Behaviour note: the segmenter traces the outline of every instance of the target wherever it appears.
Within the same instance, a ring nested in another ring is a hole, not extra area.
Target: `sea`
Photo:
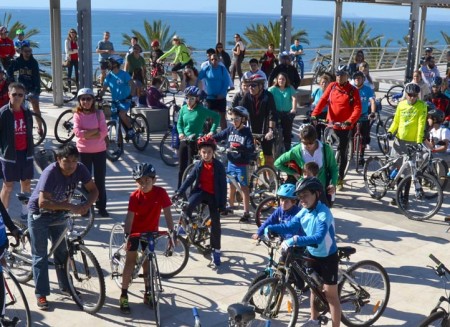
[[[185,40],[186,44],[203,55],[206,48],[215,47],[216,41],[216,13],[169,11],[147,11],[143,10],[135,11],[123,9],[125,10],[92,10],[92,46],[94,50],[97,42],[102,39],[103,31],[109,31],[116,51],[126,51],[130,46],[123,44],[123,32],[132,36],[134,30],[144,33],[144,20],[151,22],[155,20],[160,20],[170,28],[170,34],[176,33]],[[34,54],[50,54],[50,25],[49,10],[43,9],[0,9],[0,17],[4,17],[4,13],[12,13],[11,22],[18,21],[23,23],[29,28],[36,28],[41,32],[32,38],[40,47],[33,50]],[[326,32],[333,30],[333,16],[314,16],[294,15],[292,21],[293,31],[301,29],[306,31],[310,44],[303,44],[306,54],[305,63],[309,57],[314,58],[315,48],[324,47],[331,47],[331,42],[325,39]],[[397,19],[373,18],[365,18],[366,26],[371,29],[370,36],[383,35],[382,45],[389,39],[393,39],[390,47],[398,47],[397,41],[402,40],[409,30],[409,17],[404,17]],[[243,34],[245,30],[253,24],[274,22],[280,19],[279,15],[236,13],[227,13],[226,38],[225,42],[221,40],[229,51],[232,47],[233,37],[235,33]],[[436,40],[438,45],[445,45],[441,30],[449,34],[450,28],[450,21],[436,21],[428,20],[425,28],[427,40]],[[61,9],[62,49],[69,29],[76,28],[76,9]],[[344,17],[344,20],[359,22],[361,18]]]

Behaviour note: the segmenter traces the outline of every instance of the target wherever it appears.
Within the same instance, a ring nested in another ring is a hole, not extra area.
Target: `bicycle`
[[[108,159],[113,162],[118,160],[124,151],[124,139],[127,143],[129,140],[128,136],[123,137],[123,133],[126,133],[125,125],[120,117],[118,113],[118,107],[122,101],[114,100],[111,103],[111,120],[107,122],[108,134],[107,150],[106,153]],[[149,143],[150,137],[148,121],[144,115],[140,113],[134,113],[133,110],[134,106],[132,104],[126,115],[130,122],[131,128],[134,132],[134,136],[131,140],[136,149],[140,151],[144,151]],[[126,101],[131,101],[131,99],[127,99]]]
[[[391,158],[387,156],[384,160],[377,157],[369,157],[366,161],[364,168],[364,179],[365,187],[371,197],[379,200],[386,194],[388,190],[394,190],[397,183],[396,202],[401,212],[410,219],[415,220],[425,220],[430,218],[440,210],[443,200],[443,192],[440,184],[433,173],[434,166],[431,156],[431,150],[427,149],[421,145],[413,146],[408,144],[406,153],[402,155],[403,159],[403,164],[397,170],[396,163],[399,157]],[[422,158],[422,149],[427,152],[426,158]],[[404,178],[400,178],[402,174],[406,174]]]
[[[29,99],[29,94],[28,92],[25,96],[23,105],[25,109],[30,110],[33,120],[33,127],[32,125],[33,131],[32,130],[33,139],[33,143],[35,147],[38,146],[45,140],[47,132],[47,126],[45,121],[40,114],[35,113],[30,105]]]
[[[174,277],[182,271],[187,264],[189,256],[189,248],[186,242],[181,236],[177,234],[175,242],[172,241],[168,232],[160,231],[159,236],[154,239],[154,252],[158,258],[160,273],[161,277],[166,278]],[[120,289],[122,286],[122,276],[125,263],[127,248],[127,243],[125,238],[124,223],[115,223],[111,230],[109,246],[109,258],[111,270],[111,277]],[[131,282],[137,278],[145,277],[139,273],[145,262],[147,257],[144,251],[140,251],[131,278]]]
[[[172,109],[172,125],[169,125],[168,129],[161,140],[159,147],[160,156],[162,160],[166,165],[174,167],[179,165],[178,150],[180,140],[179,139],[177,129],[176,131],[176,126],[178,119],[179,112],[181,108],[176,104],[175,94],[172,94],[173,98],[165,104],[170,106]]]
[[[297,322],[299,311],[299,297],[297,291],[291,286],[290,275],[295,274],[301,278],[315,297],[314,307],[320,312],[319,318],[320,324],[326,324],[329,319],[326,315],[329,311],[329,305],[322,288],[323,283],[320,276],[311,268],[306,267],[308,262],[314,262],[312,258],[305,256],[303,248],[292,247],[287,250],[286,265],[278,269],[273,277],[263,279],[251,287],[243,298],[242,303],[254,304],[256,313],[262,318],[269,320],[278,325],[287,325],[293,327]],[[370,326],[380,318],[388,304],[390,293],[390,283],[388,274],[380,264],[371,260],[364,260],[355,263],[345,270],[339,268],[338,292],[342,310],[341,321],[348,326]],[[345,247],[339,253],[340,260],[355,253],[355,248]]]
[[[395,85],[388,89],[388,90],[385,97],[386,97],[387,101],[392,108],[397,108],[398,103],[403,100],[404,92],[404,86],[402,85]]]
[[[174,81],[171,76],[171,73],[167,73],[172,70],[170,68],[170,64],[158,63],[154,64],[150,63],[146,70],[147,74],[146,78],[149,85],[151,85],[151,81],[156,77],[160,78],[162,82],[160,90],[165,93],[177,94],[180,90],[180,85],[178,81]],[[182,73],[178,72],[178,76],[180,81],[182,80]]]
[[[327,72],[331,72],[332,67],[331,64],[331,55],[325,55],[321,54],[319,50],[316,51],[316,56],[315,60],[314,60],[316,64],[313,71],[313,83],[318,84],[319,84],[320,80],[320,78],[323,74]],[[318,61],[318,58],[320,58],[320,61]]]
[[[426,318],[420,323],[419,327],[434,326],[450,326],[450,315],[449,313],[450,297],[447,292],[447,288],[446,285],[448,280],[448,276],[450,276],[450,270],[431,253],[429,256],[431,260],[435,262],[437,266],[435,267],[430,266],[443,282],[445,291],[445,296],[441,296],[438,301],[436,305],[431,311],[427,318]],[[448,304],[446,308],[442,305],[445,301]]]

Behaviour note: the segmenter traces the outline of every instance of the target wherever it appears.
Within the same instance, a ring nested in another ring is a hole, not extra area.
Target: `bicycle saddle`
[[[338,247],[339,258],[340,257],[347,257],[355,253],[356,253],[356,249],[350,246],[346,246],[344,247]]]
[[[228,306],[227,310],[230,317],[234,322],[241,323],[245,323],[250,321],[254,319],[255,317],[255,310],[254,306],[248,304],[242,303],[235,303]]]

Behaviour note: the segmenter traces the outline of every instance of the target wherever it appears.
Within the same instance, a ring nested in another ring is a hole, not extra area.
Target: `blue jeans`
[[[57,241],[60,236],[64,231],[66,225],[63,213],[51,214],[46,213],[38,215],[34,215],[29,211],[28,220],[28,226],[30,234],[32,255],[32,267],[35,286],[35,293],[36,297],[46,296],[50,295],[50,289],[48,269],[48,239],[52,240],[52,244]],[[68,282],[65,270],[65,266],[68,254],[67,247],[64,239],[54,252],[54,262],[60,290],[68,290]],[[63,223],[53,226],[48,226],[58,221]]]

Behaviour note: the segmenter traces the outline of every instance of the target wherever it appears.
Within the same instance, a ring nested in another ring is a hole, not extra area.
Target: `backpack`
[[[328,103],[330,103],[331,95],[332,91],[336,89],[336,90],[337,91],[343,94],[345,94],[349,96],[349,103],[352,104],[353,104],[354,100],[354,92],[355,88],[354,86],[350,84],[351,88],[349,92],[347,94],[347,92],[336,88],[337,84],[338,83],[334,83],[330,92],[329,96]]]

